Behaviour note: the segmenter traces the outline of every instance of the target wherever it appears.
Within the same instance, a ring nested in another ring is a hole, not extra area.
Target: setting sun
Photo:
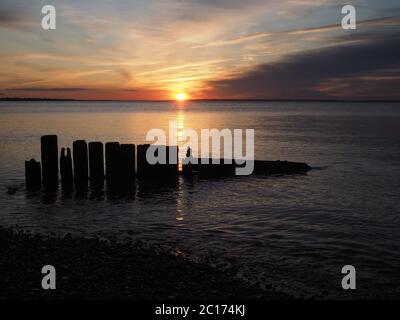
[[[188,98],[187,97],[185,93],[177,93],[176,96],[176,100],[180,101],[184,101]]]

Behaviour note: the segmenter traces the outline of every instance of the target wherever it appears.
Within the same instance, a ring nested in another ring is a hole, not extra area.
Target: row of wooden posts
[[[26,185],[29,189],[40,188],[42,184],[47,190],[57,189],[59,181],[59,172],[61,176],[61,183],[63,190],[70,191],[75,185],[76,191],[85,191],[88,187],[88,183],[95,188],[101,188],[107,181],[107,187],[113,189],[133,185],[136,178],[143,180],[151,179],[151,181],[168,182],[176,181],[179,173],[178,146],[158,146],[146,144],[141,145],[127,144],[121,144],[117,142],[107,142],[104,149],[102,142],[92,142],[88,144],[83,140],[74,141],[72,151],[68,148],[62,148],[58,159],[58,144],[56,135],[41,136],[41,163],[33,159],[25,162]],[[182,163],[182,172],[184,176],[191,177],[195,174],[204,177],[235,176],[237,168],[244,165],[230,159],[221,159],[215,164],[209,159],[192,158],[191,150],[188,149],[185,160],[195,160]],[[312,168],[305,163],[282,161],[276,161],[254,160],[251,174],[257,175],[290,174],[306,173]],[[166,158],[166,164],[150,164],[147,159],[147,153],[150,147],[155,149],[150,152],[156,154],[161,150],[165,152]]]
[[[28,188],[40,188],[42,184],[47,189],[57,189],[59,182],[59,172],[61,177],[61,185],[63,190],[72,190],[74,186],[78,190],[84,190],[88,188],[89,180],[91,187],[102,187],[107,180],[107,187],[128,186],[134,184],[136,177],[141,178],[156,177],[160,179],[172,179],[178,176],[178,146],[165,146],[168,161],[167,164],[160,164],[152,165],[148,163],[146,156],[147,151],[150,145],[138,145],[136,149],[134,144],[121,144],[117,142],[109,142],[105,144],[105,162],[104,159],[104,148],[102,142],[91,142],[88,144],[83,140],[73,141],[72,154],[70,148],[62,148],[60,158],[58,158],[58,143],[56,135],[47,135],[41,137],[41,163],[33,159],[25,162],[25,169],[26,183]],[[176,155],[175,161],[169,161],[170,149],[177,148],[170,153]]]

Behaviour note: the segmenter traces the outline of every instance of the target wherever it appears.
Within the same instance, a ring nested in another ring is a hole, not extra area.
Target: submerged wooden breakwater
[[[195,164],[191,163],[183,166],[183,174],[192,175],[194,174],[206,177],[223,176],[231,176],[236,175],[236,168],[243,168],[246,164],[238,163],[232,159],[218,159],[214,165],[213,159],[204,159],[198,158],[194,160]],[[293,174],[304,173],[312,169],[305,163],[303,163],[284,161],[268,161],[254,160],[252,175],[274,175]]]
[[[178,158],[179,150],[177,146],[166,146],[123,144],[116,142],[107,142],[104,147],[103,142],[87,142],[83,140],[73,141],[72,154],[70,148],[62,148],[58,158],[58,140],[56,135],[41,136],[41,156],[42,164],[33,159],[25,162],[25,173],[27,189],[39,189],[43,183],[44,190],[53,190],[58,189],[59,179],[59,172],[61,177],[61,188],[68,193],[74,189],[78,191],[87,191],[89,183],[92,188],[103,188],[105,181],[108,189],[129,188],[135,183],[136,179],[167,182],[176,180],[181,172],[184,177],[196,175],[210,178],[222,176],[234,176],[237,168],[242,167],[246,164],[236,162],[230,159],[208,159],[192,158],[189,149],[180,171]],[[305,173],[312,168],[306,164],[286,161],[265,161],[255,160],[253,174],[269,175],[274,174],[288,174]],[[149,163],[146,155],[149,151],[156,155],[160,153],[165,155],[166,163]]]

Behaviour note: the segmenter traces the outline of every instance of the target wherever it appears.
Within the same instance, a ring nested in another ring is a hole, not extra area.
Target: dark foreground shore
[[[120,243],[90,238],[74,238],[68,235],[62,238],[42,236],[0,227],[0,299],[163,299],[280,299],[286,297],[276,293],[263,291],[235,278],[233,274],[219,271],[209,266],[192,262],[184,258],[175,256],[168,253],[157,253],[151,250],[142,248],[132,243]],[[41,286],[42,277],[41,270],[44,265],[53,265],[56,269],[56,290],[43,290]]]

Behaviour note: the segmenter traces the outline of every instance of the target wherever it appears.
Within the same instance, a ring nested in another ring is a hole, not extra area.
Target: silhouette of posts
[[[122,168],[121,167],[121,150],[119,142],[107,142],[106,145],[106,174],[107,186],[111,188],[117,186],[121,183],[121,179],[122,175],[121,172]]]
[[[73,154],[74,172],[74,176],[75,186],[78,191],[86,191],[88,186],[88,154],[87,143],[83,140],[73,141]]]
[[[90,170],[90,182],[92,187],[102,187],[106,177],[108,187],[112,193],[127,190],[131,193],[135,188],[128,188],[133,185],[137,176],[140,180],[141,187],[146,185],[145,179],[149,179],[149,186],[153,187],[158,182],[175,184],[179,175],[179,146],[152,145],[148,144],[137,145],[137,151],[134,144],[120,144],[116,142],[108,142],[105,146],[105,165],[106,176],[104,172],[104,148],[101,142],[89,142],[89,151],[87,143],[83,140],[73,142],[73,160],[70,149],[62,148],[60,158],[60,169],[62,189],[66,191],[73,191],[74,182],[77,192],[87,191]],[[56,135],[46,135],[41,137],[41,163],[33,159],[25,162],[25,174],[27,189],[40,188],[42,181],[46,192],[51,194],[58,189],[58,144]],[[209,178],[224,176],[234,176],[236,173],[235,169],[247,166],[248,162],[244,164],[232,159],[193,158],[192,151],[189,147],[182,165],[182,173],[184,177],[191,177],[197,175]],[[250,174],[261,174],[265,175],[280,174],[290,174],[305,173],[312,169],[308,164],[284,161],[270,161],[254,160],[252,164],[254,169]],[[147,154],[155,156],[154,162],[150,163]]]
[[[25,171],[26,187],[29,189],[40,189],[41,185],[41,168],[40,163],[33,159],[29,160],[31,161],[25,161]]]
[[[61,182],[62,190],[69,192],[73,190],[73,174],[72,161],[71,152],[70,148],[67,148],[67,154],[65,154],[65,148],[61,148],[60,162],[60,166]]]
[[[90,179],[90,183],[92,187],[102,187],[104,184],[104,158],[103,143],[99,142],[89,142],[89,157]]]
[[[58,154],[57,135],[46,135],[41,137],[41,148],[42,170],[42,176],[43,182],[45,189],[58,189]]]
[[[133,144],[121,144],[120,146],[121,162],[121,169],[123,173],[121,176],[122,177],[122,181],[121,182],[125,185],[130,185],[134,184],[135,178],[135,145]]]

